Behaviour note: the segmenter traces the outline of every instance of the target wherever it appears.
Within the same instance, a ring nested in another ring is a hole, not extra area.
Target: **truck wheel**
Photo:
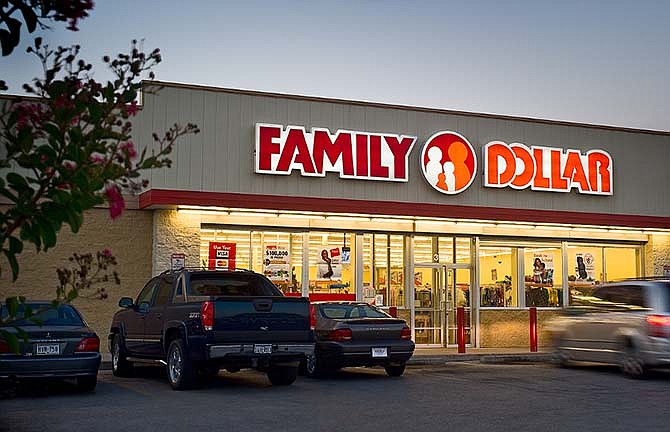
[[[97,375],[93,375],[89,376],[81,376],[76,378],[76,383],[77,387],[80,391],[87,392],[93,392],[97,384]]]
[[[404,372],[406,367],[405,363],[402,363],[398,365],[389,365],[385,366],[386,374],[392,377],[400,377]]]
[[[117,334],[114,337],[112,341],[111,353],[112,355],[112,370],[114,376],[123,377],[127,377],[132,375],[133,371],[133,363],[126,359],[126,354],[125,350],[122,346],[121,341],[121,336]]]
[[[191,361],[185,353],[184,342],[180,339],[175,339],[169,345],[167,357],[167,373],[170,384],[174,390],[183,390],[191,388],[195,381],[196,375],[196,371]]]
[[[290,385],[296,380],[298,373],[298,367],[288,366],[273,366],[267,371],[267,375],[272,385],[279,386],[285,386]]]

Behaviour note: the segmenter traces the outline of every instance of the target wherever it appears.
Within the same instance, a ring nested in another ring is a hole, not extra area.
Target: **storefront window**
[[[493,245],[486,245],[482,244],[479,255],[480,259],[479,265],[480,277],[480,303],[482,307],[518,307],[519,303],[517,281],[517,248],[507,247],[501,247]]]
[[[595,285],[599,284],[603,279],[603,248],[594,246],[584,245],[568,245],[568,286],[571,299],[576,296],[580,297],[586,295],[592,291]]]
[[[404,289],[404,244],[402,235],[372,234],[373,244],[373,261],[375,285],[375,304],[379,306],[405,306]]]
[[[555,247],[528,247],[524,249],[524,271],[525,301],[527,307],[559,307],[563,305],[562,274],[563,267],[561,247],[557,246]]]
[[[434,260],[434,255],[438,253],[437,249],[434,245],[434,237],[424,236],[414,236],[414,263],[430,263],[437,262],[437,260]]]
[[[639,248],[611,247],[607,247],[603,250],[605,251],[606,275],[608,281],[612,281],[624,279],[634,278],[639,276],[640,261],[639,258]]]
[[[250,231],[218,229],[214,228],[202,228],[201,233],[200,254],[201,266],[204,268],[223,270],[239,268],[252,269],[251,262]]]
[[[266,276],[284,293],[301,293],[300,277],[302,268],[302,233],[272,232],[251,232],[251,238],[253,265],[253,270]]]
[[[352,262],[352,246],[355,241],[355,234],[350,233],[322,232],[310,232],[309,237],[309,289],[311,293],[350,294],[355,293],[353,278],[354,268]]]
[[[455,238],[455,262],[461,264],[459,263],[469,264],[471,261],[471,238]]]

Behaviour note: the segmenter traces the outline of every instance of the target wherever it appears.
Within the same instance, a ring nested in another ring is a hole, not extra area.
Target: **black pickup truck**
[[[300,362],[314,354],[314,340],[310,325],[310,307],[306,298],[284,297],[280,290],[263,275],[249,271],[180,270],[176,272],[166,272],[151,279],[141,291],[135,301],[128,297],[121,298],[119,306],[124,308],[115,314],[110,328],[109,341],[114,376],[127,376],[131,374],[135,363],[161,364],[167,366],[167,377],[174,390],[189,389],[197,382],[197,378],[217,374],[221,368],[234,373],[243,368],[253,368],[265,372],[273,385],[290,385],[295,381]]]

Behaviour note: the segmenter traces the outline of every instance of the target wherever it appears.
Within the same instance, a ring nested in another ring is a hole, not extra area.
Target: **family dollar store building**
[[[60,248],[97,243],[118,252],[123,283],[104,307],[90,305],[86,315],[104,333],[121,294],[135,296],[149,277],[175,266],[202,266],[213,269],[247,268],[266,275],[286,294],[320,299],[358,299],[396,310],[410,325],[415,343],[430,348],[456,345],[456,307],[465,307],[466,343],[472,347],[528,347],[528,307],[536,307],[540,326],[570,303],[573,296],[587,294],[597,284],[618,279],[662,275],[670,269],[670,177],[666,166],[670,156],[670,133],[382,104],[146,81],[141,111],[134,119],[134,142],[139,149],[153,146],[152,132],[160,133],[175,123],[196,122],[202,133],[182,138],[172,155],[173,167],[147,173],[151,185],[121,219],[110,223],[105,208],[90,213],[81,235],[68,237]],[[26,258],[46,267],[55,266],[50,253]],[[21,284],[30,285],[40,276],[29,274]]]

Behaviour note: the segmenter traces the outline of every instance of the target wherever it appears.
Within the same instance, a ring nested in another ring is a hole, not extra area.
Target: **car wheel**
[[[390,376],[393,377],[400,377],[404,372],[406,367],[405,363],[401,363],[403,364],[395,365],[389,365],[385,366],[386,373]]]
[[[554,365],[564,368],[571,367],[570,358],[566,350],[563,348],[565,345],[563,338],[560,338],[555,344],[554,350],[552,354],[551,361]]]
[[[121,341],[121,335],[117,335],[113,338],[111,351],[112,357],[112,371],[114,376],[125,377],[131,376],[133,372],[133,364],[126,359],[126,354],[125,350],[122,346]]]
[[[296,380],[298,373],[298,367],[290,366],[273,366],[267,371],[267,375],[272,385],[277,386],[285,386],[290,385]]]
[[[167,360],[167,373],[169,382],[174,390],[183,390],[191,388],[195,381],[196,376],[195,369],[190,359],[186,356],[183,341],[180,339],[176,339],[171,342],[168,349]]]
[[[629,377],[637,379],[644,378],[647,371],[643,361],[638,350],[629,342],[622,350],[620,364],[620,368],[623,373]]]
[[[76,384],[79,390],[85,392],[93,392],[97,384],[97,375],[92,375],[90,376],[81,376],[76,378]]]
[[[323,367],[319,364],[316,355],[312,356],[308,356],[305,363],[305,372],[307,376],[312,378],[316,378],[320,377],[323,373]]]

